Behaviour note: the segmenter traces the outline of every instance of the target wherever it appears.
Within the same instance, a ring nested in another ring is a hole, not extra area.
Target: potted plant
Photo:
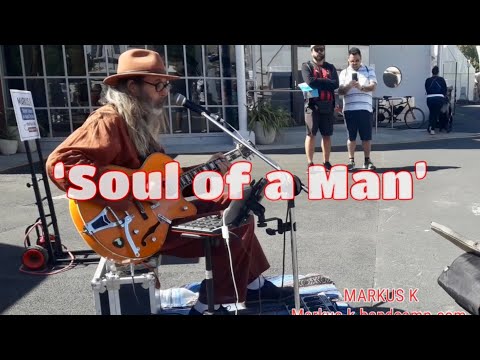
[[[19,131],[17,126],[8,126],[8,130],[10,134],[14,136],[14,137],[18,142],[18,147],[17,151],[20,153],[25,153],[26,149],[25,145],[23,141],[21,141]],[[31,152],[35,152],[37,150],[36,143],[33,139],[28,141],[30,149]]]
[[[8,128],[0,128],[0,153],[4,155],[11,155],[16,153],[18,148],[18,141],[15,134],[11,132]]]
[[[248,131],[254,131],[255,135],[255,142],[258,144],[270,144],[274,142],[277,132],[282,128],[289,126],[293,121],[290,112],[282,108],[273,107],[270,102],[264,99],[262,99],[248,107]]]

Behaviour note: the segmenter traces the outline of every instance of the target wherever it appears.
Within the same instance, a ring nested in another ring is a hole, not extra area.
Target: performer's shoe
[[[277,302],[286,300],[294,296],[294,291],[293,287],[285,287],[281,288],[276,286],[271,282],[265,279],[264,284],[261,288],[257,290],[253,290],[247,289],[247,293],[246,297],[245,306],[253,305],[262,302]]]
[[[213,315],[231,315],[227,308],[220,306],[219,309],[215,310]],[[198,311],[193,307],[190,310],[188,315],[204,315],[204,314]]]

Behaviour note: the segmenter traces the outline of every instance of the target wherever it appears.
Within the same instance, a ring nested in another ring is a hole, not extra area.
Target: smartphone
[[[356,73],[352,73],[352,80],[354,81],[358,81],[358,74]]]

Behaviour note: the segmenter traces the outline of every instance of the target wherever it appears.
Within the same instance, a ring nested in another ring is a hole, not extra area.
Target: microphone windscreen
[[[186,98],[186,97],[181,94],[177,93],[172,96],[173,102],[175,105],[179,106],[183,106],[185,104]]]

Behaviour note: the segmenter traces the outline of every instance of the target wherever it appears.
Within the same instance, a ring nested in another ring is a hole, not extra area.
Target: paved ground
[[[388,170],[402,170],[413,171],[413,164],[421,159],[427,161],[429,173],[425,179],[414,182],[414,199],[410,201],[335,201],[331,200],[311,201],[302,193],[296,200],[297,235],[300,274],[319,272],[332,278],[340,289],[361,289],[376,288],[417,289],[418,303],[400,302],[381,306],[398,308],[408,311],[461,311],[460,307],[438,286],[436,280],[442,269],[462,252],[429,229],[429,223],[433,221],[449,226],[471,239],[478,239],[478,217],[480,213],[478,158],[480,154],[480,109],[476,107],[462,108],[462,115],[457,113],[455,133],[435,135],[436,140],[424,131],[406,130],[380,130],[421,137],[423,141],[375,145],[372,157],[382,174]],[[24,186],[31,180],[24,168],[18,167],[1,176],[0,221],[0,314],[94,314],[92,289],[90,284],[96,265],[80,266],[60,274],[50,276],[26,275],[19,272],[25,227],[38,217],[32,189]],[[160,276],[163,288],[182,285],[202,278],[204,263],[200,263],[160,266]],[[71,250],[86,250],[86,245],[73,228],[68,212],[67,201],[55,187],[53,194],[63,244]],[[298,144],[296,148],[276,149],[265,149],[271,158],[306,182],[304,153]],[[257,229],[257,234],[271,263],[268,275],[281,274],[283,239],[279,236],[269,236],[261,229]],[[268,217],[285,217],[285,203],[265,201]],[[175,157],[184,165],[199,163],[208,159],[207,155],[196,154]],[[264,163],[254,158],[252,178],[258,179],[270,170]],[[332,163],[345,162],[345,147],[334,148]],[[290,249],[287,242],[286,261],[286,272],[291,273]],[[369,306],[373,303],[354,303],[358,306]]]

